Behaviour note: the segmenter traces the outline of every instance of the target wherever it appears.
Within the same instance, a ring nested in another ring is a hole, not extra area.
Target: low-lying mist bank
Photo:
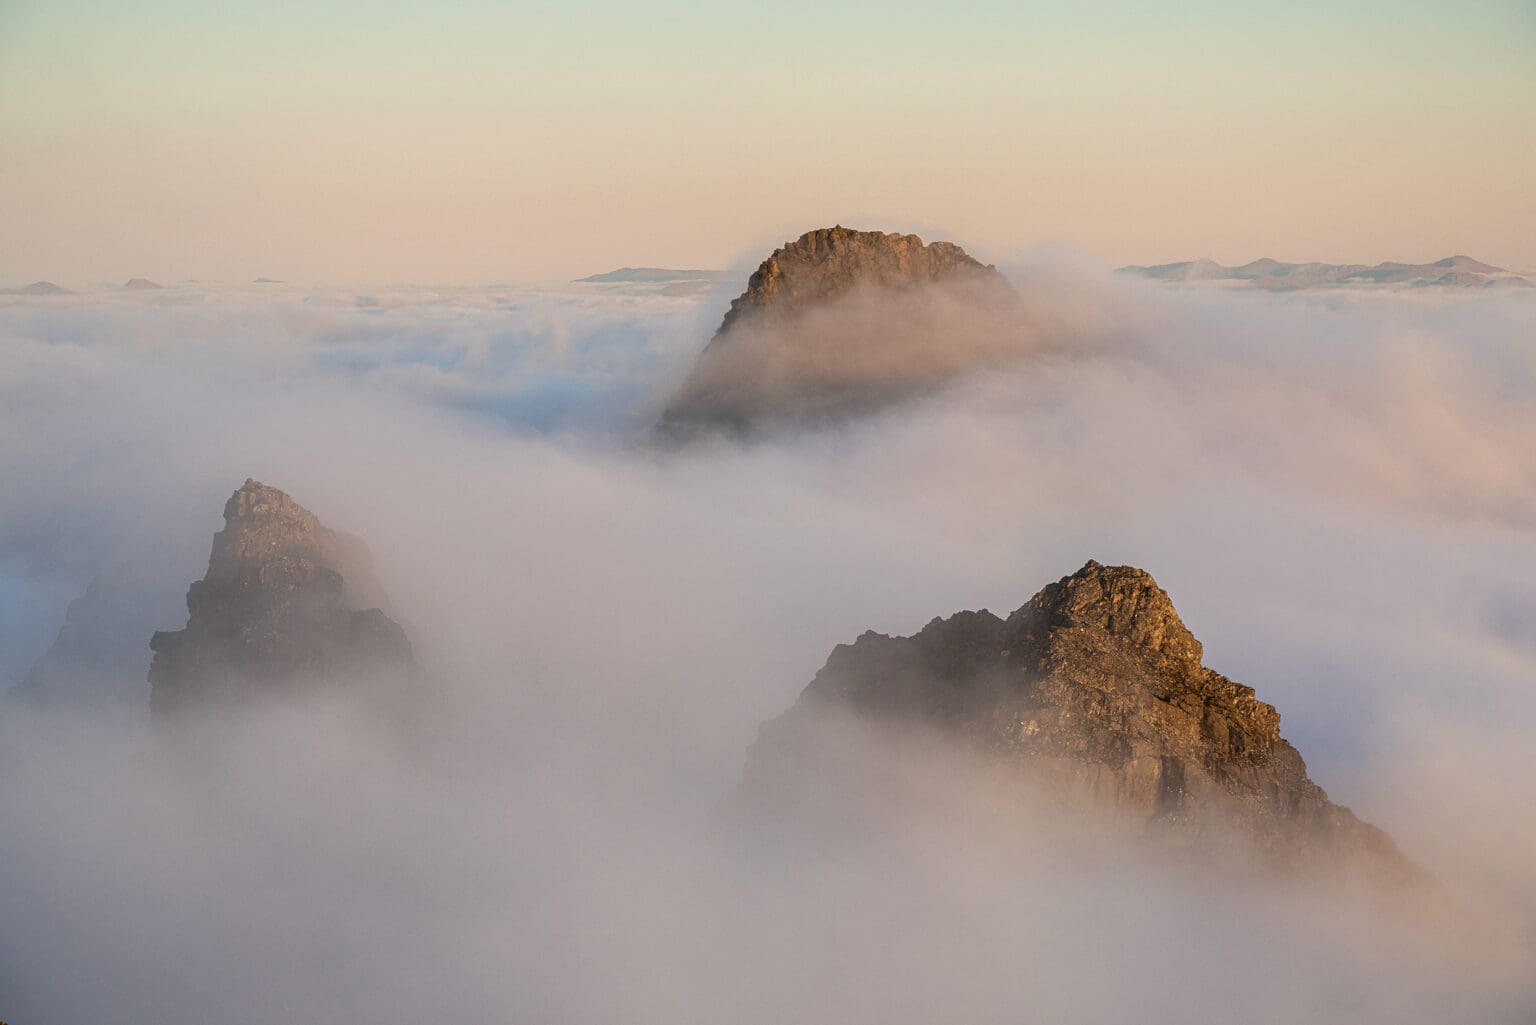
[[[606,743],[620,724],[541,740],[541,724],[478,707],[474,721],[439,722],[438,741],[403,750],[343,708],[311,701],[244,717],[214,745],[145,734],[143,720],[61,725],[8,715],[0,809],[13,824],[0,874],[7,900],[2,987],[14,1016],[43,1021],[265,1021],[278,1014],[310,1021],[518,1018],[654,1021],[830,1021],[867,1014],[1003,1021],[1027,1010],[1065,1022],[1214,1020],[1240,1003],[1256,1021],[1438,1022],[1457,1015],[1510,1024],[1529,1016],[1529,941],[1505,912],[1385,906],[1354,894],[1236,872],[1188,872],[1154,859],[1112,829],[1035,812],[1003,778],[985,775],[943,746],[873,738],[829,722],[827,741],[867,767],[879,790],[821,794],[824,816],[724,816],[677,785],[655,753]]]
[[[0,708],[0,1014],[15,1022],[528,1018],[650,1021],[904,1018],[1186,1021],[1233,1013],[1255,1021],[1529,1021],[1536,926],[1536,774],[1525,751],[1536,725],[1536,522],[1536,303],[1526,296],[1172,294],[1042,260],[1012,271],[1051,350],[840,428],[658,450],[639,442],[712,328],[722,303],[642,295],[402,294],[368,307],[341,296],[74,299],[0,304],[0,670],[17,680],[52,641],[69,601],[110,568],[122,616],[178,629],[226,497],[248,476],[284,488],[330,526],[363,536],[421,663],[440,687],[423,741],[402,747],[330,704],[268,710],[193,757],[166,740],[137,701]],[[1274,887],[1041,857],[1049,827],[996,815],[970,776],[938,756],[914,756],[906,768],[940,795],[844,846],[796,839],[750,844],[717,815],[759,724],[788,707],[833,646],[869,629],[910,634],[937,611],[1010,608],[1089,557],[1151,569],[1206,647],[1208,661],[1257,688],[1328,793],[1386,829],[1485,927],[1475,943],[1449,930]]]

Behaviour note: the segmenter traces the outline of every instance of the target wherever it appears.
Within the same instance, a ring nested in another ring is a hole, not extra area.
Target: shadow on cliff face
[[[612,419],[555,437],[509,429],[431,391],[399,391],[373,363],[353,374],[309,361],[339,344],[249,327],[224,338],[215,312],[154,347],[117,341],[109,312],[14,339],[0,394],[0,551],[28,559],[13,588],[53,573],[83,593],[97,563],[128,552],[156,595],[177,598],[201,574],[229,489],[257,475],[368,542],[436,693],[428,739],[407,748],[325,699],[248,711],[213,749],[180,752],[140,714],[19,709],[0,711],[0,996],[5,1020],[158,1022],[452,1018],[629,1021],[911,1019],[1184,1022],[1240,1015],[1263,1022],[1528,1022],[1536,894],[1530,738],[1536,659],[1509,614],[1534,602],[1531,309],[1520,300],[1224,296],[1158,292],[1062,273],[1046,305],[1054,332],[1102,339],[1087,357],[1050,352],[835,431],[662,455],[612,445]],[[1330,794],[1386,829],[1480,917],[1480,937],[1443,931],[1251,880],[1169,873],[1042,824],[952,755],[903,741],[892,755],[828,724],[833,747],[901,779],[908,791],[855,805],[868,828],[839,843],[769,821],[722,833],[717,810],[760,723],[787,708],[832,647],[870,628],[909,634],[939,610],[1010,607],[1089,556],[1152,569],[1219,667],[1259,689]],[[664,393],[698,345],[694,334],[666,341],[676,359],[617,358],[628,395]],[[371,358],[379,327],[351,312],[325,321]],[[445,359],[443,394],[460,395],[475,370]],[[140,330],[180,323],[172,309],[134,315]],[[186,615],[173,599],[155,626],[174,630]],[[27,641],[23,671],[58,623]],[[131,686],[143,691],[148,635]]]

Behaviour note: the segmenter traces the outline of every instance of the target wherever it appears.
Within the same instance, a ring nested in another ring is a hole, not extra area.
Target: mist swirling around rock
[[[838,421],[936,390],[970,370],[1010,361],[1031,344],[1018,294],[998,270],[971,257],[958,245],[941,241],[926,243],[917,236],[835,227],[810,231],[777,250],[760,265],[662,414],[658,432],[674,441],[713,431],[745,436],[764,429]]]
[[[1089,562],[1077,572],[1047,586],[1005,620],[983,609],[934,620],[912,637],[894,637],[867,632],[850,645],[839,645],[790,711],[765,725],[749,756],[742,794],[750,801],[794,809],[837,792],[851,765],[844,732],[824,730],[826,717],[850,716],[861,725],[892,730],[888,752],[901,760],[915,730],[964,745],[1000,771],[1029,799],[1070,815],[1102,811],[1138,828],[1159,846],[1229,866],[1250,863],[1305,879],[1353,873],[1375,885],[1432,889],[1432,880],[1400,853],[1388,836],[1335,803],[1309,777],[1301,754],[1279,734],[1280,714],[1252,690],[1202,665],[1202,647],[1180,618],[1167,594],[1142,569]],[[866,777],[884,772],[877,759],[854,770]]]
[[[187,595],[189,618],[185,629],[155,633],[150,642],[154,655],[149,674],[152,710],[164,717],[273,695],[355,683],[391,690],[405,687],[417,672],[405,631],[378,607],[383,593],[372,575],[370,553],[359,539],[325,528],[314,515],[280,490],[249,479],[231,497],[224,508],[225,527],[214,536],[206,577],[192,584]]]

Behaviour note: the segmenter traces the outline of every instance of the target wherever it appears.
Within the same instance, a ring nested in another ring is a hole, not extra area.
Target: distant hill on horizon
[[[0,294],[37,296],[68,295],[76,294],[71,290],[67,289],[52,282],[40,280],[23,287],[3,290]]]
[[[697,281],[718,281],[730,276],[728,271],[696,269],[675,269],[648,267],[627,267],[576,279],[576,283],[607,283],[652,284]]]
[[[1280,291],[1341,287],[1403,286],[1414,287],[1536,287],[1536,281],[1506,269],[1487,264],[1462,254],[1426,264],[1386,262],[1375,265],[1336,265],[1317,262],[1285,263],[1265,257],[1240,266],[1225,266],[1208,258],[1150,266],[1133,265],[1117,268],[1117,273],[1133,274],[1166,283],[1196,283],[1219,284]]]
[[[127,280],[121,287],[125,290],[155,290],[164,288],[164,286],[149,279],[138,277]]]

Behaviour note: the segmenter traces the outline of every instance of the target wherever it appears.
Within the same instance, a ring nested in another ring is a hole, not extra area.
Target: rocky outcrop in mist
[[[1017,347],[1017,294],[995,267],[978,262],[957,245],[940,241],[925,244],[918,236],[834,227],[811,231],[778,249],[751,275],[745,291],[732,302],[722,324],[663,413],[659,429],[664,437],[683,438],[705,431],[749,432],[766,425],[834,420],[929,391],[973,367],[1008,357]]]
[[[732,303],[711,345],[721,343],[735,327],[758,318],[790,318],[844,295],[861,286],[900,290],[960,280],[983,282],[986,287],[1004,289],[1008,286],[996,269],[969,256],[960,246],[940,240],[926,245],[919,236],[850,229],[838,226],[810,231],[775,251],[750,277],[746,291]]]
[[[188,623],[183,630],[154,633],[151,644],[154,655],[149,675],[152,708],[163,716],[226,702],[323,687],[365,686],[380,692],[410,688],[418,672],[404,630],[380,609],[381,591],[371,573],[371,557],[361,540],[324,528],[317,518],[280,490],[249,480],[230,497],[224,509],[225,528],[215,534],[206,577],[192,584],[187,595]]]
[[[827,750],[817,722],[828,715],[851,714],[858,722],[961,738],[967,748],[1055,806],[1103,809],[1144,825],[1162,840],[1210,853],[1226,848],[1253,852],[1269,868],[1307,872],[1347,861],[1378,878],[1407,882],[1424,878],[1382,831],[1360,821],[1309,778],[1301,754],[1279,734],[1280,714],[1253,691],[1202,665],[1202,648],[1151,575],[1132,567],[1107,567],[1091,561],[1079,571],[1048,586],[1005,619],[984,610],[934,620],[911,638],[865,633],[854,644],[838,646],[789,712],[764,725],[749,755],[742,793],[751,800],[797,800],[809,788],[824,790],[847,765],[838,752]]]

